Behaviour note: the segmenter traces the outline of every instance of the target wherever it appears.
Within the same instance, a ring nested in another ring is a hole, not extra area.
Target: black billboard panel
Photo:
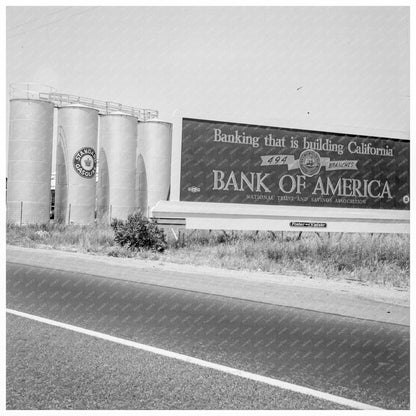
[[[180,201],[275,205],[289,205],[313,207],[360,208],[410,210],[409,184],[410,170],[410,141],[404,140],[305,130],[183,118]]]

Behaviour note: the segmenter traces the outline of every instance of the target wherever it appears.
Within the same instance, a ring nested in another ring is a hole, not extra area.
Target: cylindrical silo
[[[50,211],[51,185],[52,148],[53,134],[53,119],[54,105],[50,102],[33,99],[10,99],[10,127],[8,157],[7,202],[7,221],[18,224],[37,223],[44,223],[49,221]]]
[[[172,133],[172,124],[155,119],[138,123],[138,143],[136,163],[136,203],[139,208],[145,215],[149,215],[151,210],[159,200],[168,200],[170,189],[171,159]]]
[[[135,202],[136,149],[137,147],[137,118],[120,112],[100,116],[100,146],[99,159],[98,208],[99,217],[106,221],[110,218],[126,219],[128,215],[134,212],[136,207]]]
[[[98,110],[80,105],[76,104],[58,108],[58,134],[56,180],[56,204],[57,218],[65,223],[88,224],[94,222],[95,216],[96,194],[96,183],[98,124]]]

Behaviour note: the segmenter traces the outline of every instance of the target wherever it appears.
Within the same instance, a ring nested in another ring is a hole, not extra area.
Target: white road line
[[[120,344],[174,359],[212,369],[236,376],[270,385],[276,387],[311,396],[355,409],[366,410],[383,410],[381,408],[327,393],[305,387],[241,370],[214,363],[196,358],[128,340],[91,330],[33,315],[7,308],[5,312],[18,316],[72,331]]]

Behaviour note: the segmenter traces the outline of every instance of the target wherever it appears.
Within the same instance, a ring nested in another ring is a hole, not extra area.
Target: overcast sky
[[[7,83],[29,81],[52,85],[61,92],[159,110],[161,118],[169,119],[175,110],[191,113],[235,114],[240,117],[296,120],[330,124],[401,131],[409,135],[409,12],[407,7],[193,7],[7,7]]]

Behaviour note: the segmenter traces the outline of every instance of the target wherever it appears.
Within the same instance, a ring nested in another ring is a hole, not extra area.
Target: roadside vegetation
[[[25,226],[7,225],[7,244],[36,248],[55,249],[119,257],[127,257],[241,270],[259,271],[290,275],[300,274],[312,278],[324,278],[334,280],[346,280],[397,288],[408,289],[410,276],[410,243],[408,235],[393,234],[323,233],[267,232],[233,232],[196,230],[160,229],[153,224],[137,217],[131,221],[113,221],[112,225],[97,224],[88,226],[70,225],[66,226],[51,222],[47,224]]]

